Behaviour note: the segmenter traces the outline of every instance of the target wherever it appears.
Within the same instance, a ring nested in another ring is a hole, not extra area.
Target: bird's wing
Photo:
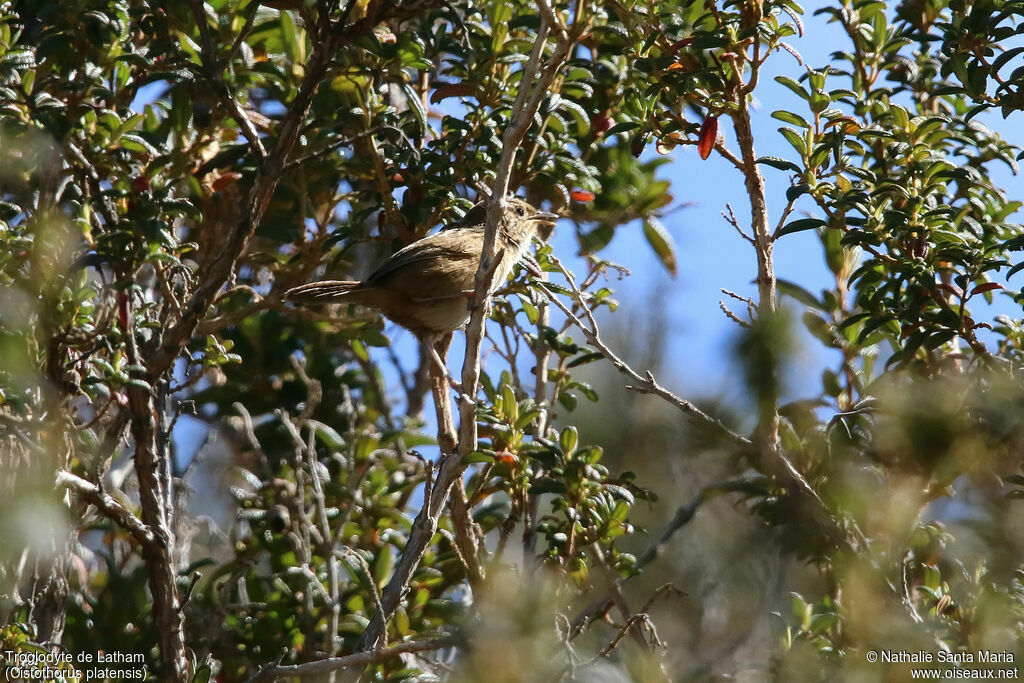
[[[486,221],[487,215],[487,208],[486,203],[481,201],[476,204],[463,215],[464,216],[441,229],[447,231],[465,228],[471,228],[475,226],[483,225]]]
[[[318,281],[305,284],[288,290],[285,294],[285,300],[301,303],[328,303],[342,301],[349,297],[361,284],[357,281]]]
[[[365,280],[366,284],[377,285],[394,276],[411,264],[417,264],[416,271],[426,275],[438,270],[447,270],[461,262],[472,260],[479,261],[481,244],[482,229],[468,227],[439,232],[419,240],[395,253]]]

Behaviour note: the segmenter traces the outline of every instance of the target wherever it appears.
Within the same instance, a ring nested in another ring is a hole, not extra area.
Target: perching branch
[[[455,529],[456,551],[466,570],[470,583],[474,586],[480,585],[484,579],[484,570],[480,561],[476,527],[471,515],[461,475],[454,482],[454,491],[450,499],[450,505],[453,525]],[[436,362],[429,365],[432,393],[435,406],[438,429],[438,443],[442,453],[454,453],[456,449],[456,431],[451,406],[449,387],[444,363],[452,335],[446,335],[438,344],[438,358],[442,364]]]

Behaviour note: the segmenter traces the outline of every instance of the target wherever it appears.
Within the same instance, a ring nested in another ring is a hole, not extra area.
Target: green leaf
[[[390,575],[394,565],[394,558],[393,547],[390,543],[386,543],[381,546],[375,561],[373,571],[373,577],[377,585],[381,586],[386,582]]]
[[[578,433],[575,427],[571,425],[562,430],[559,440],[559,444],[564,454],[568,457],[574,453],[578,444]]]
[[[802,117],[794,113],[783,110],[779,110],[772,113],[771,116],[776,119],[802,128],[809,128],[808,122]]]
[[[495,452],[487,449],[482,449],[480,450],[476,450],[464,455],[461,462],[464,464],[485,463],[491,463],[495,462]]]
[[[809,307],[824,311],[826,310],[824,303],[807,290],[799,285],[781,278],[777,280],[777,286],[780,292],[789,296]]]
[[[282,9],[279,13],[281,34],[286,54],[291,62],[299,61],[298,30],[293,20],[289,11]]]
[[[118,145],[127,150],[151,156],[156,156],[160,153],[149,143],[145,139],[139,135],[134,133],[124,133],[118,140]]]
[[[826,225],[824,220],[816,218],[804,218],[792,221],[779,230],[775,236],[776,239],[789,234],[818,228]]]
[[[762,156],[756,160],[756,163],[770,166],[779,170],[796,172],[801,174],[802,170],[798,165],[793,162],[777,156]]]
[[[426,135],[427,129],[427,115],[422,100],[409,83],[402,82],[401,88],[406,97],[410,112],[412,113],[417,126],[416,136],[420,137]]]
[[[652,217],[648,217],[643,220],[643,232],[646,240],[667,270],[674,277],[677,273],[677,268],[674,243],[671,237],[658,220]]]
[[[807,153],[807,147],[803,137],[798,132],[791,128],[787,127],[780,127],[778,130],[798,153],[802,157],[806,157]]]
[[[589,353],[582,354],[567,364],[565,368],[570,369],[602,359],[604,357],[602,353],[598,352],[591,352]]]
[[[1010,269],[1007,273],[1006,277],[1007,279],[1018,272],[1024,269],[1024,261],[1017,264]]]
[[[606,137],[616,134],[630,131],[640,127],[640,124],[634,122],[626,121],[617,124],[610,128],[606,133]]]
[[[953,339],[956,335],[956,330],[942,330],[932,334],[924,343],[925,348],[932,350],[939,347]]]
[[[805,100],[808,100],[810,96],[808,92],[795,80],[786,76],[776,76],[775,80]]]
[[[530,485],[529,491],[531,495],[537,495],[545,493],[552,493],[561,494],[567,492],[567,487],[565,483],[556,479],[545,477]]]

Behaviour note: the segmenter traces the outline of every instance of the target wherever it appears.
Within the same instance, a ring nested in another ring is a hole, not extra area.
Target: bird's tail
[[[285,299],[292,302],[310,304],[324,304],[352,300],[348,297],[358,288],[361,283],[357,281],[321,281],[313,282],[290,289],[285,294]]]

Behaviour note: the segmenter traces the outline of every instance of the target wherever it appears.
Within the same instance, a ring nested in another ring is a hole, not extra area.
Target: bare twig
[[[754,239],[743,230],[739,224],[731,205],[727,203],[726,206],[726,211],[721,213],[724,219],[739,233],[740,237],[752,245],[755,244]]]
[[[454,481],[454,489],[449,502],[455,534],[455,552],[466,569],[467,576],[473,586],[478,586],[484,581],[484,570],[480,560],[477,530],[471,515],[462,477],[460,476]],[[429,365],[431,390],[435,406],[438,429],[438,442],[442,454],[453,454],[456,450],[456,431],[449,396],[447,368],[445,362],[452,335],[446,335],[436,346],[428,342],[434,362]],[[429,490],[425,495],[425,499],[429,499]]]
[[[644,613],[639,613],[629,617],[623,625],[619,629],[614,639],[593,658],[590,662],[584,664],[592,664],[610,655],[613,651],[625,637],[628,634],[636,631],[638,625],[649,621],[649,616]]]
[[[535,421],[536,435],[546,438],[550,419],[550,412],[547,392],[548,380],[548,365],[551,354],[551,347],[543,341],[542,329],[550,324],[550,309],[546,302],[540,301],[537,306],[539,314],[536,325],[537,335],[534,351],[535,363],[534,401],[540,413]],[[527,495],[527,502],[524,514],[524,526],[522,536],[524,563],[527,572],[531,571],[536,565],[535,551],[536,527],[540,495]],[[546,279],[546,273],[542,273],[542,279]]]
[[[720,291],[731,298],[744,303],[747,308],[748,321],[752,323],[756,319],[757,307],[755,303],[751,298],[743,296],[730,290],[721,287]]]
[[[251,678],[250,682],[275,680],[279,678],[321,676],[341,669],[383,662],[403,654],[435,651],[456,644],[453,638],[437,638],[436,639],[404,642],[390,647],[360,652],[354,654],[295,665],[282,666],[272,663]]]
[[[788,201],[772,234],[772,240],[777,239],[779,233],[785,225],[786,221],[793,210],[795,204],[796,198],[793,198]]]
[[[327,507],[319,472],[319,464],[316,459],[315,436],[315,430],[310,426],[306,450],[307,465],[310,471],[312,483],[314,504],[323,542],[328,545],[332,537],[327,512]],[[332,552],[328,558],[328,578],[330,597],[331,616],[329,621],[328,640],[328,653],[332,655],[336,654],[339,640],[338,636],[341,606],[339,601],[340,593],[340,582],[337,561]],[[300,373],[303,377],[303,381],[308,381],[303,368]],[[293,363],[299,368],[300,364],[293,357]],[[315,388],[319,391],[318,381]],[[306,411],[312,411],[308,405]]]
[[[341,148],[364,140],[386,130],[395,133],[407,145],[414,160],[419,161],[419,151],[400,128],[388,125],[379,125],[345,139],[336,141],[325,147],[298,159],[292,161],[285,165],[284,170],[288,171],[314,160],[324,158]]]
[[[704,412],[691,402],[676,395],[658,383],[649,371],[642,376],[612,351],[601,339],[598,324],[582,293],[577,286],[572,275],[554,256],[549,257],[566,279],[572,293],[574,302],[583,312],[588,322],[585,323],[550,291],[544,289],[549,299],[582,331],[588,342],[592,346],[611,362],[614,368],[635,383],[630,389],[638,392],[657,395],[676,407],[688,417],[700,424],[712,427],[715,431],[734,443],[744,447],[750,445],[750,440],[743,436],[732,431],[717,419]]]
[[[126,531],[142,546],[158,543],[158,539],[146,525],[131,511],[96,485],[71,473],[64,470],[58,470],[56,477],[56,487],[65,488],[73,492],[76,496],[93,505],[105,516],[113,521]]]
[[[372,599],[377,610],[382,611],[382,606],[380,600],[380,595],[372,572],[367,562],[358,551],[353,548],[343,545],[342,550],[355,561],[367,582]]]
[[[744,167],[743,163],[725,144],[721,137],[719,137],[715,144],[715,149],[722,157],[739,170],[742,171]]]
[[[725,305],[724,301],[720,300],[719,302],[719,306],[727,318],[744,328],[748,328],[751,326],[749,322],[745,321],[740,318],[731,310]]]

